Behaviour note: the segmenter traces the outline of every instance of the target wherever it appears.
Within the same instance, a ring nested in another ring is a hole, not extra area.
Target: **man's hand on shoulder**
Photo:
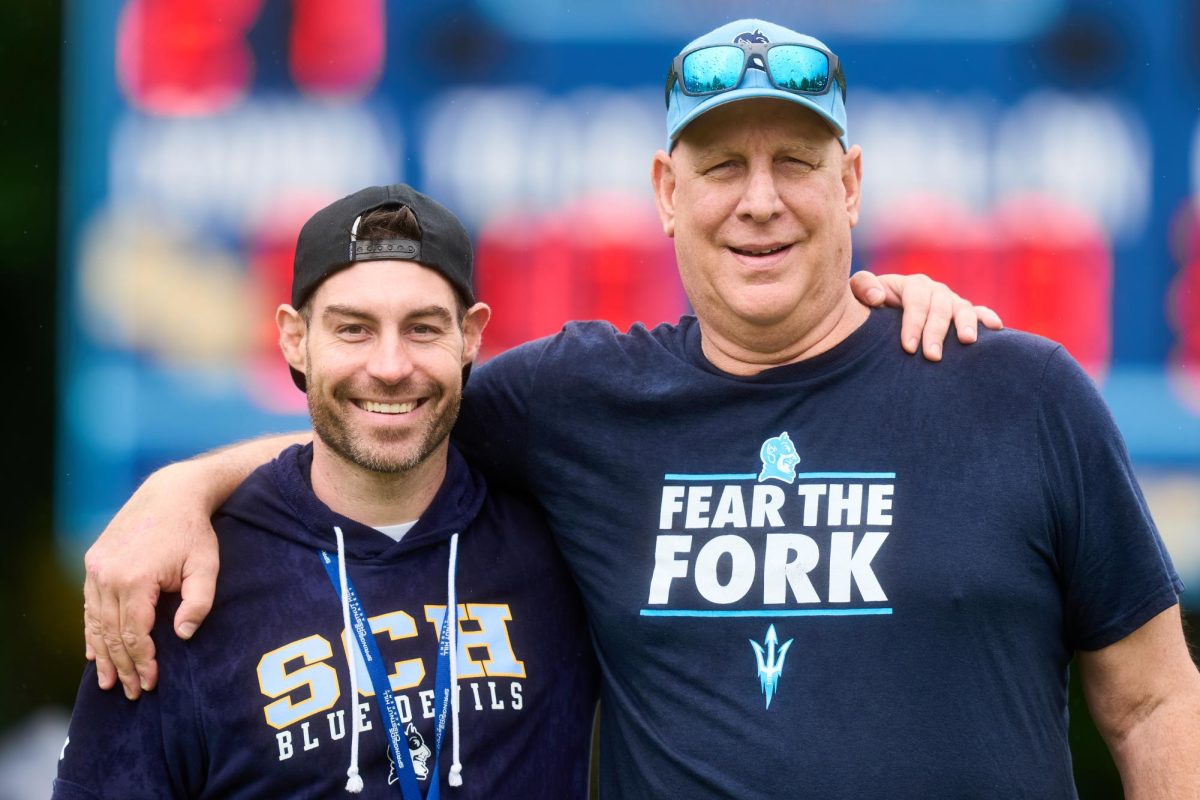
[[[155,647],[150,635],[155,619],[155,608],[160,592],[182,592],[183,599],[175,618],[176,634],[189,639],[212,606],[218,565],[218,546],[210,521],[211,510],[196,488],[195,462],[183,462],[165,467],[149,477],[120,510],[85,556],[86,577],[84,587],[86,656],[95,661],[100,688],[109,690],[119,680],[128,698],[136,700],[141,691],[153,689],[157,682]]]
[[[111,689],[119,679],[129,699],[136,699],[142,690],[152,690],[158,681],[154,644],[149,635],[155,620],[155,608],[160,592],[180,592],[183,598],[174,619],[174,630],[179,637],[189,639],[210,611],[215,593],[219,557],[216,538],[210,518],[252,471],[290,445],[312,440],[309,431],[250,440],[162,468],[148,478],[112,520],[85,556],[85,636],[87,657],[95,661],[100,688]]]
[[[852,275],[850,281],[854,296],[865,305],[876,307],[887,306],[902,308],[901,344],[906,353],[915,353],[920,345],[925,358],[931,361],[940,361],[942,354],[942,344],[948,333],[950,323],[954,322],[959,343],[968,344],[976,342],[979,323],[992,330],[1002,330],[1003,324],[998,314],[986,306],[973,305],[946,285],[921,274],[911,275],[888,274],[877,276],[867,271],[860,271]]]

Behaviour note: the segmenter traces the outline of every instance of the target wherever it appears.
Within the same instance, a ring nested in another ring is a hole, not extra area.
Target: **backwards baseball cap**
[[[838,58],[819,40],[773,23],[756,19],[745,19],[726,24],[692,41],[675,58],[668,73],[666,90],[668,151],[672,149],[684,128],[696,118],[721,105],[750,98],[775,98],[797,103],[817,113],[836,134],[844,150],[848,150],[845,102],[845,82]]]
[[[472,287],[473,251],[468,234],[456,216],[438,202],[404,184],[367,187],[345,197],[316,212],[304,225],[299,234],[294,258],[291,305],[299,310],[321,283],[330,276],[359,262],[382,260],[411,260],[440,273],[453,287],[468,308],[476,303]],[[358,230],[363,217],[375,210],[401,207],[410,209],[417,221],[421,232],[419,239],[358,239]],[[292,379],[302,391],[307,388],[304,375],[292,368]]]

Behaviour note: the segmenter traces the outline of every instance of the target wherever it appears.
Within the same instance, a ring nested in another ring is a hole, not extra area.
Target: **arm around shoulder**
[[[85,633],[87,658],[95,660],[99,686],[108,690],[119,680],[130,700],[157,684],[154,644],[149,635],[155,616],[155,607],[160,591],[180,591],[184,598],[175,618],[175,632],[185,638],[190,637],[211,608],[218,566],[218,548],[209,518],[250,473],[291,443],[308,440],[309,433],[257,439],[162,468],[148,478],[120,510],[85,556]]]
[[[1119,768],[1127,799],[1200,798],[1200,674],[1190,655],[1182,628],[1178,604],[1161,612],[1125,638],[1096,651],[1079,651],[1078,658],[1083,688],[1092,715]]]

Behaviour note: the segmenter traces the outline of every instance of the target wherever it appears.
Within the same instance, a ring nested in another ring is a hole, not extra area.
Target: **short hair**
[[[420,241],[422,234],[420,225],[409,206],[402,205],[384,206],[373,210],[364,215],[358,225],[357,239],[373,240],[402,238]]]

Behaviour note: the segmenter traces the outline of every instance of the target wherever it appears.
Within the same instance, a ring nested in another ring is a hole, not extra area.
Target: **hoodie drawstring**
[[[344,629],[350,640],[346,649],[350,681],[350,706],[351,752],[345,789],[351,793],[361,793],[364,786],[358,767],[359,733],[357,707],[358,687],[357,657],[359,644],[354,640],[350,620],[349,593],[346,565],[344,535],[340,527],[334,526],[337,545],[338,573]],[[463,767],[460,757],[458,671],[457,658],[457,636],[458,624],[456,580],[458,532],[450,537],[450,551],[447,572],[447,616],[446,621],[450,676],[449,696],[451,712],[452,762],[448,782],[451,787],[461,787]]]
[[[460,758],[459,715],[459,698],[457,668],[457,636],[458,622],[456,584],[456,570],[458,533],[451,535],[447,583],[447,614],[452,614],[448,627],[448,641],[450,660],[450,700],[452,712],[451,726],[452,744],[452,761],[448,782],[451,787],[460,787],[463,783],[462,772],[463,768]]]
[[[350,622],[349,597],[343,532],[336,525],[334,529],[336,537],[341,600],[344,629],[349,640],[346,649],[351,686],[349,699],[350,703],[349,711],[351,731],[351,749],[350,762],[347,772],[348,779],[345,788],[350,793],[361,793],[364,785],[358,769],[359,727],[357,723],[358,676],[357,671],[357,659],[358,643],[354,640]]]

